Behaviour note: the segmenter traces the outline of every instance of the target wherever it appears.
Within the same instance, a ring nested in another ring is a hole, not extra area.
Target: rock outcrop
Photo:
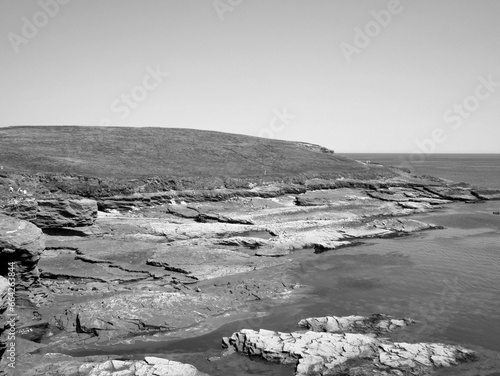
[[[271,261],[263,259],[259,257],[254,257],[240,251],[233,250],[214,245],[209,241],[196,243],[189,241],[177,241],[176,244],[159,247],[153,255],[147,262],[148,264],[165,268],[167,270],[176,271],[182,273],[197,280],[204,280],[242,273],[277,265],[281,264],[286,261],[278,260]]]
[[[33,224],[26,221],[0,214],[0,256],[2,263],[0,271],[0,275],[6,276],[8,272],[8,262],[15,262],[16,274],[16,287],[19,289],[26,289],[37,282],[39,278],[39,273],[37,264],[45,247],[45,239],[41,230]]]
[[[224,223],[245,224],[253,224],[253,222],[248,220],[231,218],[220,214],[208,211],[201,211],[200,209],[189,205],[182,204],[178,205],[167,205],[167,212],[176,216],[193,219],[199,222],[220,222]]]
[[[14,201],[7,204],[0,208],[0,212],[6,215],[14,217],[18,219],[25,220],[34,223],[37,217],[37,208],[38,204],[35,199],[23,199],[25,200]]]
[[[342,317],[332,316],[312,318],[303,319],[298,324],[299,327],[303,327],[315,332],[342,333],[346,332],[355,333],[371,333],[380,334],[403,328],[407,326],[415,323],[415,320],[409,318],[399,319],[394,319],[386,315],[380,314],[374,314],[369,317],[357,316],[348,316]]]
[[[84,361],[78,358],[74,358],[54,353],[45,354],[44,360],[46,361],[35,365],[31,370],[25,370],[24,376],[36,376],[40,375],[53,376],[59,375],[70,376],[209,376],[199,371],[192,365],[157,357],[147,357],[143,360],[119,360],[115,359],[99,361]],[[45,363],[47,361],[52,361],[49,364]]]
[[[0,358],[4,352],[6,348],[6,344],[4,332],[9,326],[7,323],[7,318],[3,315],[7,308],[8,295],[9,283],[7,279],[1,276],[0,277]]]
[[[66,309],[64,313],[53,318],[53,324],[69,332],[84,333],[94,336],[98,336],[100,340],[111,339],[126,335],[137,335],[149,333],[167,332],[189,327],[206,320],[212,315],[220,315],[235,309],[235,305],[228,297],[211,294],[199,294],[195,292],[165,292],[144,292],[124,293],[114,296],[90,300],[82,304],[76,304]],[[192,315],[192,311],[196,311],[196,315]]]
[[[482,200],[500,200],[500,190],[492,189],[481,189],[477,188],[479,189],[473,189],[471,193],[478,198]]]
[[[6,302],[7,304],[9,282],[8,281],[5,277],[1,276],[0,277],[0,310],[1,312],[4,307],[5,309]]]
[[[38,200],[37,216],[35,224],[42,228],[59,228],[68,227],[89,226],[93,225],[97,217],[97,202],[89,199],[69,199],[65,200]]]
[[[436,186],[432,187],[426,187],[426,190],[439,196],[443,198],[443,199],[459,201],[476,201],[479,199],[472,192],[470,188],[458,186]]]
[[[371,329],[370,318],[351,316],[344,318],[320,318],[302,320],[300,324],[320,331],[311,331],[286,333],[264,330],[257,331],[245,329],[235,333],[229,338],[223,338],[223,347],[249,355],[258,356],[270,361],[296,365],[295,374],[299,376],[314,375],[384,376],[401,375],[426,375],[438,368],[452,366],[477,359],[475,353],[460,346],[434,343],[418,343],[414,344],[390,341],[372,334],[348,333],[330,333],[344,330],[342,329],[365,330]],[[406,326],[406,320],[393,320],[386,317],[381,318],[377,317],[375,321],[381,324],[384,331]]]
[[[0,209],[4,214],[20,219],[28,221],[43,229],[52,228],[69,228],[93,225],[97,217],[97,202],[89,199],[54,199],[38,200],[30,199],[8,204]]]

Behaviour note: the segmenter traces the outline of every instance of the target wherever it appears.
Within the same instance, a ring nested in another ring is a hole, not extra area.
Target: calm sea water
[[[500,154],[433,154],[419,157],[409,154],[343,154],[348,157],[358,160],[398,166],[401,165],[407,166],[409,162],[415,174],[425,174],[444,178],[459,182],[467,182],[476,185],[493,188],[500,188]]]
[[[207,361],[206,357],[219,355],[221,338],[243,328],[278,330],[287,332],[297,330],[296,324],[302,318],[314,316],[385,313],[398,317],[411,317],[420,321],[418,325],[394,334],[394,340],[455,343],[472,348],[488,358],[480,363],[490,362],[486,371],[467,370],[452,369],[438,371],[444,375],[478,375],[498,376],[500,369],[500,216],[492,213],[500,210],[500,200],[476,204],[455,203],[444,210],[412,217],[443,226],[446,229],[429,231],[402,238],[371,240],[362,245],[319,254],[312,254],[291,272],[297,282],[312,287],[312,293],[297,303],[275,307],[265,317],[228,324],[205,336],[183,340],[160,343],[145,343],[83,352],[79,355],[94,353],[144,354],[150,353],[191,363],[203,371],[213,375],[294,375],[291,368],[241,356],[234,356],[214,362]],[[419,173],[446,177],[491,187],[500,187],[499,156],[434,156],[416,167]],[[397,161],[398,155],[364,155],[355,158],[375,162]]]

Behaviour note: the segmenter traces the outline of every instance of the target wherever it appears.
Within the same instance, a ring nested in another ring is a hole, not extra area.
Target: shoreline
[[[45,320],[45,326],[26,320],[31,308],[26,305],[23,329],[41,328],[24,338],[37,338],[38,355],[21,354],[21,362],[34,365],[39,362],[41,353],[56,351],[62,347],[75,354],[71,349],[88,342],[88,349],[110,340],[118,347],[126,341],[139,341],[132,348],[154,344],[169,346],[182,341],[193,343],[231,323],[241,323],[241,310],[250,310],[260,301],[268,299],[273,313],[280,305],[278,301],[283,294],[298,294],[297,303],[306,292],[295,290],[289,271],[309,258],[310,254],[319,255],[355,245],[363,245],[371,239],[407,238],[422,231],[442,228],[415,219],[446,211],[451,207],[465,202],[486,203],[470,193],[473,189],[463,185],[422,187],[402,182],[394,186],[383,183],[377,188],[370,182],[342,182],[343,188],[337,187],[338,182],[330,183],[321,182],[319,187],[336,189],[312,189],[290,195],[274,188],[259,197],[233,197],[229,200],[180,202],[157,205],[144,205],[144,196],[132,195],[126,205],[102,206],[109,214],[96,210],[92,226],[82,227],[65,227],[45,233],[46,245],[38,263],[41,274],[41,285],[30,292],[30,300],[40,305],[36,310]],[[88,358],[93,352],[76,352],[83,355],[73,358],[52,355],[49,363],[43,361],[41,367],[56,367],[58,362]],[[146,317],[124,321],[119,315],[135,315],[137,298],[147,305]],[[180,337],[166,342],[156,340],[140,342],[144,335],[139,329],[154,337],[155,329],[161,335]],[[165,316],[159,307],[172,299],[179,302],[173,312],[176,318]],[[66,295],[62,309],[52,309],[53,297]],[[199,302],[201,311],[193,314],[193,302]],[[139,205],[130,211],[124,211],[131,203]],[[122,352],[108,356],[130,356]],[[256,320],[262,323],[269,314]],[[220,199],[228,196],[216,194]],[[221,286],[217,281],[226,281]]]

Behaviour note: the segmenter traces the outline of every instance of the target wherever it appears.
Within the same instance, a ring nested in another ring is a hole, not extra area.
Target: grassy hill
[[[183,178],[195,178],[228,177],[232,178],[273,177],[286,177],[301,176],[305,177],[366,176],[391,176],[392,172],[382,166],[367,166],[334,153],[330,150],[309,144],[269,139],[226,133],[188,129],[165,128],[42,126],[17,126],[0,129],[0,165],[4,166],[3,172],[80,175],[94,177],[120,179],[140,179],[153,176]]]

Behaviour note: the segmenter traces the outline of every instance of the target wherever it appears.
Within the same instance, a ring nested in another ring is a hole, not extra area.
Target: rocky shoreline
[[[307,287],[295,284],[286,271],[311,255],[356,244],[364,239],[403,236],[426,230],[439,230],[439,226],[411,219],[411,215],[438,210],[453,202],[471,203],[500,198],[500,191],[486,190],[433,178],[419,178],[399,170],[397,176],[361,179],[351,178],[311,179],[296,183],[277,182],[243,188],[202,189],[155,192],[135,192],[125,195],[98,195],[76,196],[77,190],[46,193],[47,187],[39,186],[30,197],[13,198],[5,194],[0,209],[0,256],[16,265],[16,310],[17,370],[24,375],[147,375],[203,375],[193,367],[155,358],[122,361],[91,358],[84,361],[60,353],[97,344],[113,345],[132,340],[164,340],[198,336],[231,321],[254,315],[255,306],[264,301],[272,305],[293,301],[307,293]],[[477,358],[471,351],[452,345],[392,342],[378,336],[387,329],[412,323],[411,319],[391,321],[383,316],[366,320],[356,316],[355,324],[335,318],[309,319],[300,322],[308,331],[288,333],[243,330],[224,341],[225,346],[247,354],[298,365],[296,374],[381,375],[428,374],[437,367],[454,365]],[[0,279],[3,314],[1,341],[5,350],[10,326],[6,319],[8,270],[3,268]],[[284,353],[284,342],[293,344],[295,350]],[[9,371],[4,354],[1,365],[5,372]],[[10,176],[2,187],[4,191],[14,178]],[[313,342],[314,351],[327,352],[319,357],[310,349]],[[30,177],[24,184],[29,187],[34,180]],[[376,326],[385,320],[387,326]]]
[[[392,342],[377,335],[402,328],[415,322],[410,319],[395,319],[382,315],[374,315],[370,317],[349,316],[345,317],[325,317],[304,319],[299,322],[299,326],[305,327],[310,330],[290,333],[283,333],[266,330],[253,331],[245,329],[234,334],[229,338],[223,338],[223,346],[233,351],[255,356],[259,356],[269,361],[295,365],[295,376],[315,375],[351,375],[355,376],[372,375],[386,376],[397,375],[427,375],[435,369],[453,366],[474,361],[478,358],[474,352],[459,346],[431,343],[419,343],[415,344]]]

